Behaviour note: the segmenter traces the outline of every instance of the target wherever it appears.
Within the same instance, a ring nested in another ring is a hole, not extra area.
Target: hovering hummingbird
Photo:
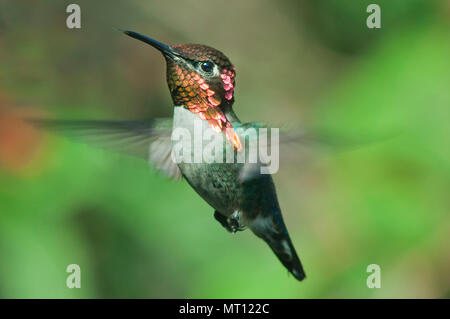
[[[174,108],[174,119],[159,119],[144,121],[78,121],[34,120],[35,124],[51,129],[64,130],[90,135],[104,137],[115,140],[122,139],[125,143],[126,152],[150,159],[158,169],[175,179],[184,178],[197,193],[210,205],[214,208],[214,217],[227,231],[234,233],[248,228],[267,243],[281,262],[298,281],[305,279],[305,274],[284,222],[271,175],[263,174],[247,179],[242,177],[244,163],[178,163],[172,158],[173,146],[170,133],[176,129],[183,129],[193,133],[195,121],[202,121],[201,130],[224,136],[225,141],[231,145],[236,152],[240,152],[247,136],[237,133],[238,128],[260,128],[260,123],[241,123],[233,110],[236,70],[228,58],[221,52],[208,46],[199,44],[167,45],[133,31],[124,31],[125,34],[148,44],[161,52],[167,64],[167,81]],[[119,148],[117,143],[113,143],[112,147]]]

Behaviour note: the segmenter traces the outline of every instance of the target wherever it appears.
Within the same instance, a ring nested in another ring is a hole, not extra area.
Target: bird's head
[[[223,110],[232,105],[234,101],[235,75],[236,77],[235,68],[227,57],[221,52],[208,46],[199,44],[167,45],[148,37],[132,31],[124,31],[125,34],[129,36],[144,42],[152,46],[161,52],[165,58],[167,63],[167,80],[173,102],[175,106],[183,106],[199,116],[202,120],[208,120],[211,126],[216,132],[220,132],[227,128],[231,128],[231,124],[227,120]],[[239,149],[239,140],[232,143]],[[231,140],[238,139],[237,135],[228,137]]]

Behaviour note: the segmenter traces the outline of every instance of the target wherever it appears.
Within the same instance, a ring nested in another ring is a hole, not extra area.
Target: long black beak
[[[165,44],[146,36],[145,36],[133,31],[123,31],[124,33],[125,34],[131,37],[144,42],[150,45],[160,51],[163,55],[167,57],[171,57],[179,55],[178,53],[174,52],[174,50],[169,46]]]

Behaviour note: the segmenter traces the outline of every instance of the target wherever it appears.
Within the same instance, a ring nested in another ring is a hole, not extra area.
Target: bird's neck
[[[196,132],[196,127],[200,127],[201,131],[208,130],[212,129],[210,121],[201,119],[196,113],[192,112],[187,108],[182,105],[174,107],[174,115],[173,128],[182,128],[186,129],[190,132]],[[215,131],[218,133],[225,134],[226,137],[239,152],[242,148],[242,146],[239,137],[233,129],[234,125],[240,123],[239,120],[234,112],[231,107],[222,111],[228,123],[224,123],[222,131]],[[200,126],[196,126],[196,122],[200,124]]]
[[[222,111],[227,119],[231,124],[236,123],[240,123],[240,121],[236,114],[232,108],[232,104],[227,104],[221,107]]]

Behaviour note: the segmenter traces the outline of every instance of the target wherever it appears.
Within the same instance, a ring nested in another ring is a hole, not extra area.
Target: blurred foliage
[[[223,2],[197,1],[168,2],[116,1],[76,1],[82,7],[82,29],[70,30],[65,27],[67,1],[0,0],[0,255],[0,298],[33,297],[106,297],[245,298],[450,297],[450,256],[446,244],[450,238],[450,160],[450,40],[448,35],[450,11],[449,1],[404,0],[376,1],[382,7],[382,29],[370,30],[365,27],[367,1],[231,1]],[[308,278],[300,284],[288,275],[265,244],[248,231],[231,236],[212,218],[213,210],[185,183],[170,182],[147,168],[147,163],[105,152],[25,128],[19,119],[28,112],[63,118],[140,118],[171,115],[170,95],[166,87],[164,61],[157,52],[118,33],[114,28],[132,29],[171,44],[190,42],[204,43],[225,51],[238,70],[236,111],[244,121],[270,119],[272,123],[290,123],[314,127],[339,137],[380,138],[380,142],[318,158],[310,164],[297,161],[284,162],[275,178],[280,201],[292,237],[305,266]],[[67,289],[65,268],[72,263],[81,265],[82,289]],[[382,289],[366,288],[366,267],[375,262],[382,269]]]

